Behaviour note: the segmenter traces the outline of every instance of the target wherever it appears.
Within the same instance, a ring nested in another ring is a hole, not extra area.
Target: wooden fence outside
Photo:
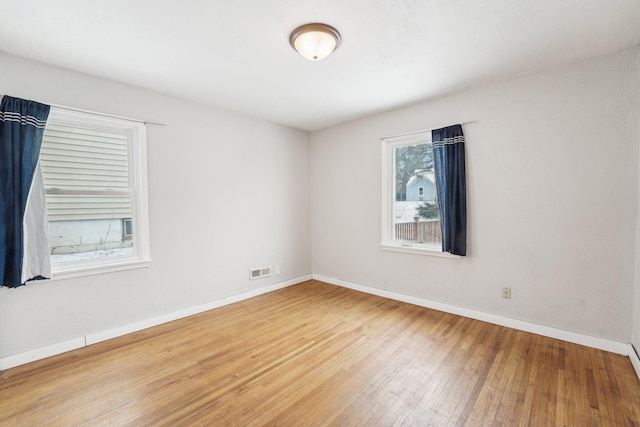
[[[408,223],[399,223],[395,224],[395,240],[404,240],[415,241],[419,243],[430,242],[442,242],[440,220],[415,221]]]

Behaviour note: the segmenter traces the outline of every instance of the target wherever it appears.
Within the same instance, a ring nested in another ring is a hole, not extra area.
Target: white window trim
[[[401,244],[393,243],[395,244],[390,244],[380,243],[380,249],[385,251],[414,254],[430,256],[454,259],[462,259],[461,256],[456,255],[436,249],[432,248],[413,246],[406,246]]]
[[[130,138],[129,152],[130,158],[130,184],[134,194],[132,198],[133,242],[133,255],[129,257],[122,257],[57,265],[52,266],[52,280],[56,280],[132,269],[149,267],[151,262],[149,236],[148,184],[147,179],[147,142],[146,127],[144,123],[125,119],[59,108],[52,106],[49,115],[48,121],[80,127],[95,126],[99,128],[117,131],[128,131]],[[54,190],[59,194],[65,194],[63,190]]]
[[[128,270],[142,268],[148,268],[151,264],[151,259],[146,260],[139,260],[114,262],[114,260],[108,263],[96,264],[87,263],[81,266],[78,264],[68,268],[53,271],[53,275],[51,279],[53,281],[85,276],[101,274]],[[130,260],[130,258],[125,259]]]
[[[382,192],[381,196],[382,204],[381,229],[381,238],[380,249],[388,251],[457,259],[461,259],[463,257],[444,252],[440,249],[434,248],[433,244],[426,243],[426,244],[402,242],[393,239],[393,229],[395,190],[395,167],[394,150],[398,147],[427,143],[431,143],[431,130],[398,136],[383,138],[381,140],[382,156],[382,182],[381,186]]]

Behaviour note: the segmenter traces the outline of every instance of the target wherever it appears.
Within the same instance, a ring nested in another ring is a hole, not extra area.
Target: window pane
[[[133,249],[131,215],[131,198],[125,197],[93,196],[70,196],[48,195],[47,199],[49,215],[49,232],[52,260],[52,264],[90,260],[98,260],[104,258],[133,256]]]
[[[132,223],[132,198],[127,195],[107,195],[109,191],[129,192],[129,141],[127,132],[75,126],[52,122],[47,124],[44,134],[40,158],[45,182],[51,252],[53,265],[91,261],[107,258],[133,256]],[[73,195],[64,193],[73,190]]]
[[[396,147],[394,151],[395,187],[395,198],[393,210],[394,220],[394,240],[406,241],[414,243],[437,244],[441,243],[441,233],[435,179],[433,156],[433,151],[431,143],[424,143],[415,145]]]
[[[128,154],[128,137],[125,133],[76,127],[51,123],[45,129],[40,159],[43,170],[46,188],[53,188],[67,190],[112,190],[127,191],[129,187]]]

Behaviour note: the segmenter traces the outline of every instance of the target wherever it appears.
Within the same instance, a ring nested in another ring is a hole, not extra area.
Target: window
[[[427,131],[403,136],[382,139],[383,179],[382,236],[381,249],[416,253],[446,255],[441,252],[441,230],[435,178],[433,150],[431,142],[431,131]]]
[[[52,265],[54,277],[69,276],[133,268],[148,265],[149,259],[146,165],[146,129],[143,123],[85,113],[68,111],[52,107],[44,134],[40,158],[45,184]]]
[[[123,231],[123,240],[129,240],[131,239],[133,235],[133,230],[132,221],[129,217],[128,219],[123,219],[122,229]]]

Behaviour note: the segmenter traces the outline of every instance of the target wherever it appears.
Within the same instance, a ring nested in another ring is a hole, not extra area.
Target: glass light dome
[[[290,45],[304,57],[310,60],[315,61],[321,60],[325,58],[329,55],[340,45],[341,37],[338,31],[334,28],[325,24],[315,23],[303,25],[297,28],[291,33],[290,40]]]

